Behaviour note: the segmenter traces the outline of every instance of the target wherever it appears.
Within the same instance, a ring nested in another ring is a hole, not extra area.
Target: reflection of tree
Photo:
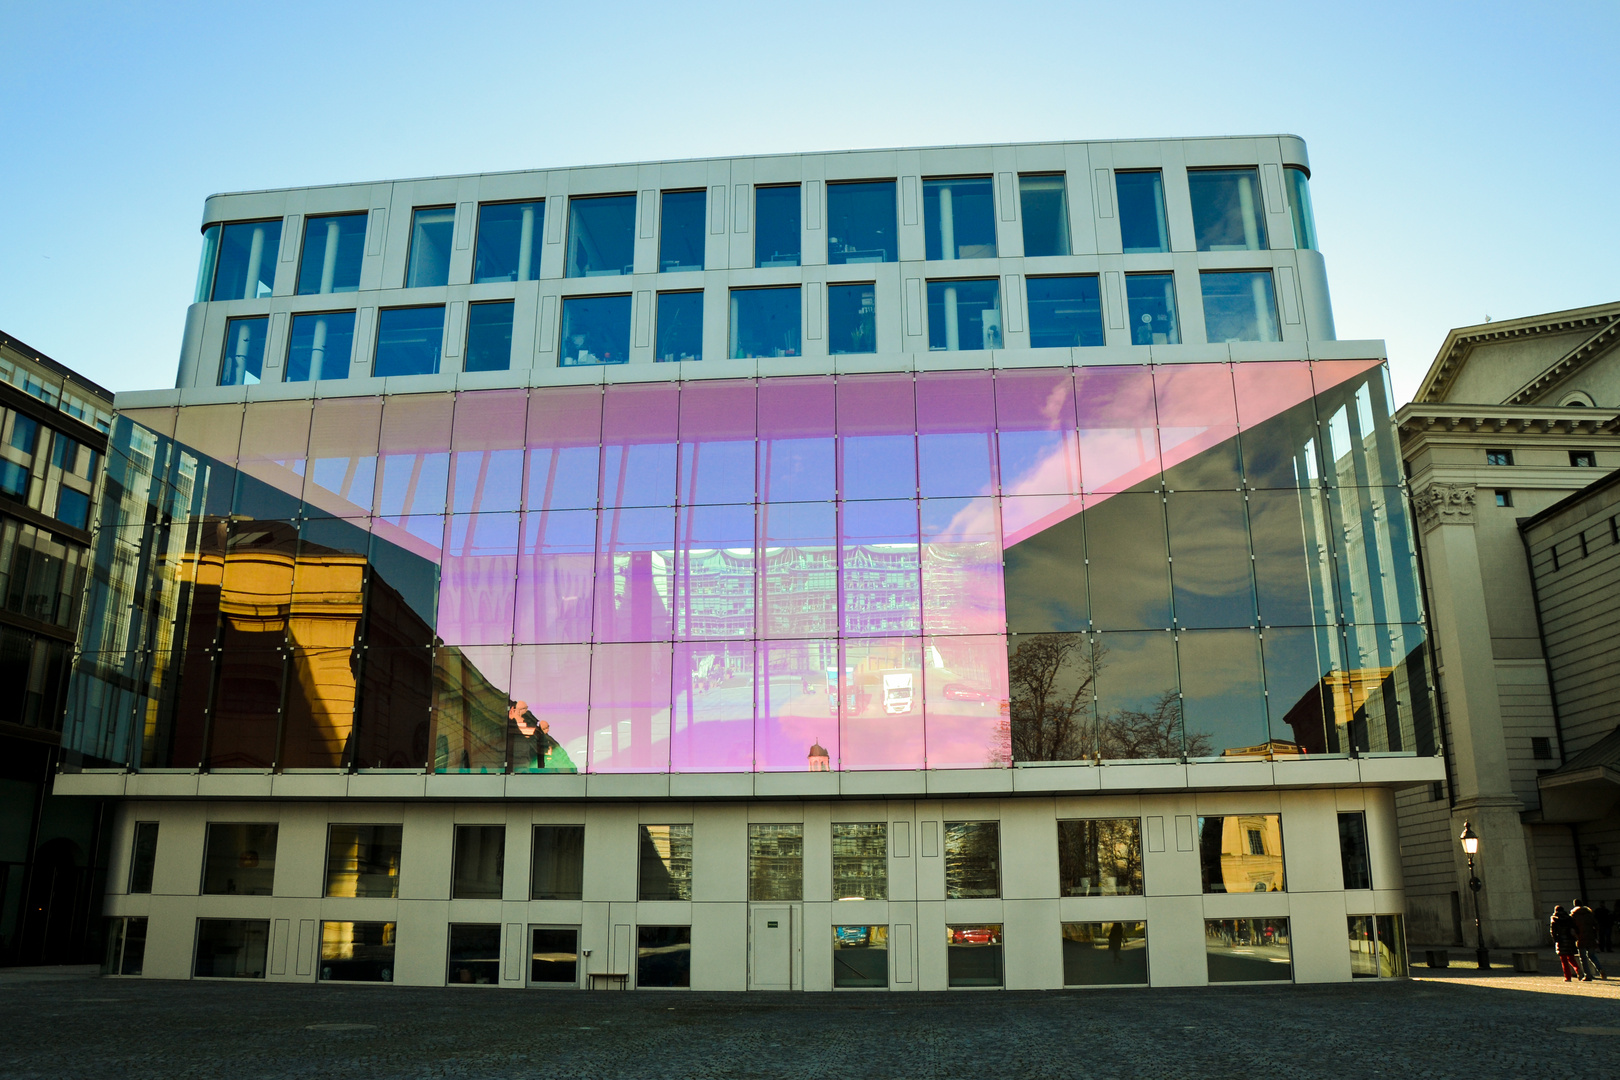
[[[1093,688],[1097,669],[1105,653],[1100,646],[1088,651],[1084,635],[1076,632],[1022,636],[1009,660],[1011,738],[1014,761],[1053,761],[1076,760],[1088,756],[1088,721],[1093,711]]]
[[[1099,726],[1098,740],[1100,756],[1113,759],[1178,758],[1184,753],[1190,757],[1206,757],[1212,755],[1212,744],[1208,734],[1183,733],[1179,694],[1175,689],[1167,689],[1145,710],[1121,709],[1110,714]]]

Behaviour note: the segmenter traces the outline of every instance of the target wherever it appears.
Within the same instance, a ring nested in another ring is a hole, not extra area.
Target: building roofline
[[[1573,406],[1535,406],[1521,405],[1411,402],[1397,410],[1394,419],[1403,438],[1429,432],[1465,434],[1519,434],[1523,433],[1620,434],[1620,409]]]
[[[1472,348],[1478,345],[1522,337],[1590,328],[1600,337],[1620,318],[1620,300],[1607,303],[1455,328],[1449,331],[1413,398],[1413,402],[1434,402],[1450,387]],[[1582,359],[1572,354],[1567,358],[1562,358],[1545,372],[1515,393],[1510,400],[1517,399],[1534,390],[1567,359]],[[1594,341],[1590,340],[1574,351],[1578,353]]]
[[[64,377],[69,378],[104,399],[110,404],[115,396],[113,392],[71,368],[55,360],[4,331],[0,331],[0,343],[21,353],[29,359]]]
[[[1522,534],[1570,508],[1589,496],[1620,484],[1620,469],[1615,469],[1589,484],[1554,503],[1541,511],[1529,517],[1518,519],[1517,525]]]

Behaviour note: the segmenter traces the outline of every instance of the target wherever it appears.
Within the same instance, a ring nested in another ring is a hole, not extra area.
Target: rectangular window
[[[1169,273],[1157,274],[1126,274],[1126,283],[1128,315],[1132,345],[1180,344],[1179,325],[1176,307],[1173,275]]]
[[[829,335],[829,352],[834,355],[876,353],[875,302],[875,283],[859,283],[854,284],[828,284],[827,289]]]
[[[990,177],[923,180],[923,195],[925,231],[925,257],[929,260],[953,261],[960,259],[997,257],[997,249],[993,183]]]
[[[323,921],[319,981],[393,982],[394,972],[396,923],[390,922]]]
[[[1058,822],[1058,843],[1060,896],[1089,896],[1142,895],[1143,880],[1140,820],[1135,818],[1112,819],[1064,820]]]
[[[896,199],[896,186],[893,180],[827,183],[828,264],[898,262]]]
[[[12,427],[9,443],[12,448],[20,450],[27,454],[33,454],[38,444],[40,426],[37,421],[20,413],[12,413]]]
[[[534,827],[531,869],[531,900],[578,900],[582,897],[584,825],[538,825]]]
[[[692,191],[666,191],[662,193],[660,216],[659,272],[701,271],[705,268],[706,220],[706,189]]]
[[[1445,797],[1443,781],[1434,781],[1431,787],[1431,801],[1443,801]]]
[[[15,462],[7,460],[0,460],[0,493],[20,501],[26,500],[30,482],[30,473],[26,467]]]
[[[1161,253],[1169,250],[1161,171],[1115,172],[1116,190],[1123,251],[1127,253]]]
[[[261,381],[269,320],[267,316],[236,318],[227,320],[219,382],[221,386],[257,384]]]
[[[1188,174],[1197,250],[1208,251],[1266,250],[1267,244],[1257,168],[1190,170]]]
[[[801,341],[801,319],[800,286],[733,289],[730,294],[730,357],[735,358],[774,358],[800,355]]]
[[[1027,278],[1030,342],[1031,348],[1058,348],[1102,346],[1104,342],[1099,280],[1096,275]]]
[[[102,975],[140,976],[143,970],[148,921],[147,917],[116,917],[105,920],[107,946],[102,969]]]
[[[501,924],[454,924],[449,925],[449,946],[447,972],[447,982],[452,985],[465,984],[496,985],[499,981],[500,968]]]
[[[686,988],[690,986],[691,952],[691,926],[639,926],[638,933],[636,984],[637,988]]]
[[[948,982],[949,987],[1000,987],[1003,983],[1002,924],[984,924],[968,925],[954,924],[947,926]]]
[[[872,823],[836,823],[832,825],[833,879],[833,899],[838,900],[869,899],[886,900],[888,849],[886,822]]]
[[[465,370],[470,372],[510,370],[511,364],[514,302],[472,303],[469,308],[465,363]]]
[[[1348,890],[1352,889],[1363,890],[1372,888],[1365,816],[1364,812],[1340,812],[1338,816],[1338,825],[1343,887]]]
[[[999,349],[1002,345],[1002,323],[999,305],[999,278],[932,281],[927,282],[929,351],[963,351]]]
[[[1291,981],[1291,958],[1289,920],[1285,918],[1206,919],[1206,959],[1209,982]]]
[[[1205,316],[1207,340],[1212,343],[1261,341],[1274,342],[1281,340],[1277,316],[1272,275],[1270,271],[1221,271],[1199,273]]]
[[[329,829],[325,895],[329,897],[358,898],[397,898],[402,844],[402,826],[395,824],[332,824]]]
[[[1020,176],[1019,183],[1025,257],[1068,256],[1071,250],[1065,178],[1063,174]]]
[[[503,890],[505,826],[500,825],[456,825],[455,830],[452,899],[501,899]]]
[[[703,293],[699,291],[662,293],[658,295],[655,360],[659,362],[702,361],[703,325]]]
[[[151,893],[159,828],[159,822],[137,822],[134,829],[129,878],[127,891],[132,894]]]
[[[269,920],[198,919],[193,975],[199,978],[265,978],[269,938]]]
[[[1064,986],[1121,985],[1145,985],[1149,982],[1144,922],[1063,922],[1061,926]]]
[[[884,925],[833,926],[833,976],[835,988],[886,988],[888,984],[888,927]]]
[[[578,986],[578,927],[537,927],[530,927],[530,961],[529,984],[547,986]]]
[[[328,294],[358,291],[368,218],[368,214],[362,213],[307,217],[297,287],[298,295]]]
[[[1512,491],[1507,489],[1497,489],[1494,494],[1495,496],[1495,505],[1499,507],[1513,507],[1513,501]]]
[[[57,431],[53,438],[51,450],[51,463],[55,468],[75,474],[80,444],[75,440]]]
[[[945,828],[945,863],[947,899],[990,898],[999,897],[999,821],[980,821],[976,822],[947,822]]]
[[[448,284],[449,270],[454,230],[455,207],[418,208],[413,211],[412,228],[405,284],[406,288],[443,286]]]
[[[692,824],[671,825],[640,825],[640,857],[638,894],[639,900],[690,900],[692,896]]]
[[[1487,449],[1486,454],[1487,464],[1494,466],[1511,466],[1513,462],[1513,454],[1511,450],[1505,449]]]
[[[1571,467],[1596,467],[1595,452],[1588,450],[1569,451],[1569,459]]]
[[[1317,250],[1318,246],[1312,205],[1308,187],[1308,175],[1303,168],[1295,166],[1285,166],[1284,173],[1296,248],[1304,250]]]
[[[421,307],[382,309],[379,313],[376,353],[373,365],[373,376],[382,377],[438,373],[443,348],[444,306]]]
[[[565,276],[570,277],[624,276],[632,273],[634,259],[636,198],[633,194],[571,198],[569,202],[570,217]]]
[[[216,224],[203,229],[203,244],[199,262],[198,276],[195,285],[193,303],[200,303],[209,300],[214,286],[218,255],[220,235],[222,226]]]
[[[65,486],[59,488],[57,507],[54,516],[60,521],[75,528],[83,530],[88,528],[90,505],[89,494]]]
[[[584,296],[564,298],[561,335],[561,366],[583,366],[627,363],[628,359],[632,313],[632,299],[630,295]]]
[[[273,895],[273,888],[278,826],[274,823],[209,823],[207,827],[202,893],[206,895]]]
[[[755,267],[799,266],[801,258],[801,189],[799,185],[755,187]]]
[[[235,223],[224,225],[220,235],[210,299],[215,301],[266,298],[272,294],[279,249],[282,220]]]
[[[1539,760],[1551,760],[1553,756],[1552,752],[1551,741],[1549,737],[1531,737],[1532,759]]]
[[[296,382],[347,378],[352,357],[356,314],[352,311],[293,315],[287,357],[286,382]]]
[[[1400,915],[1348,916],[1348,935],[1351,965],[1353,978],[1403,977],[1409,974],[1403,920]]]
[[[1256,814],[1198,818],[1199,843],[1204,893],[1240,893],[1286,891],[1280,815]]]
[[[803,899],[803,824],[750,824],[748,832],[749,846],[749,899],[755,901],[797,901]]]
[[[473,277],[474,284],[496,282],[519,282],[537,280],[540,276],[544,226],[545,201],[481,204],[479,211]]]

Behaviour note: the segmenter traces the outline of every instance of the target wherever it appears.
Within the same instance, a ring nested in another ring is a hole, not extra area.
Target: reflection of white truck
[[[884,702],[885,712],[889,714],[909,713],[912,709],[914,677],[909,671],[900,673],[887,673],[883,675]]]

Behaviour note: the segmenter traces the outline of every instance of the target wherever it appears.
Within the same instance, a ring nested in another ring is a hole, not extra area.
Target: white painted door
[[[768,990],[791,990],[793,982],[792,961],[792,909],[786,906],[762,907],[751,909],[749,983],[751,989]]]

